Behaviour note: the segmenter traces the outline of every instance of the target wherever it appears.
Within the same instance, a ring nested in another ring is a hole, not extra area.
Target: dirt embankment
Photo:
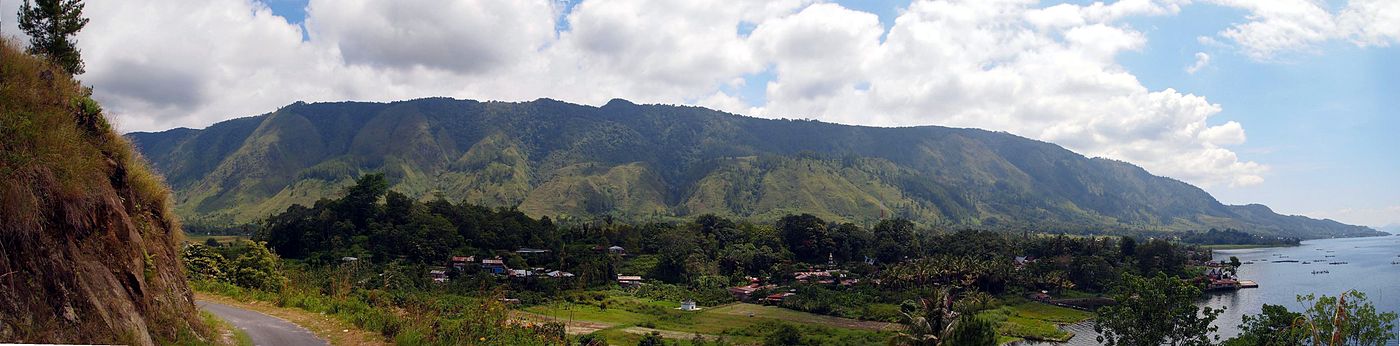
[[[176,238],[181,237],[177,220],[168,207],[168,189],[109,123],[88,90],[42,60],[22,52],[13,41],[3,40],[0,54],[0,342],[43,343],[105,343],[147,345],[187,342],[210,337],[199,318],[179,260]]]

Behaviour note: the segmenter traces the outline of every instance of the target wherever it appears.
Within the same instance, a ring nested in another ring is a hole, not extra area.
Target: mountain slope
[[[632,219],[654,219],[709,213],[767,221],[785,213],[808,212],[830,219],[867,223],[882,217],[906,217],[931,226],[1017,227],[1084,232],[1103,230],[1178,230],[1231,227],[1271,234],[1308,237],[1369,234],[1373,230],[1314,220],[1281,219],[1271,212],[1246,212],[1220,203],[1201,189],[1175,180],[1154,176],[1139,167],[1112,160],[1086,158],[1057,146],[1004,133],[932,126],[896,128],[850,126],[810,121],[749,118],[696,107],[634,104],[619,99],[597,108],[544,99],[524,103],[484,102],[436,98],[388,103],[297,103],[261,116],[226,121],[202,130],[181,129],[129,135],[176,189],[178,213],[212,222],[249,222],[289,206],[332,195],[360,173],[385,172],[399,191],[423,198],[443,197],[497,206],[517,207],[531,215],[569,218],[604,215]]]
[[[179,344],[198,342],[189,338],[209,334],[196,317],[191,292],[187,286],[175,244],[180,229],[167,201],[169,193],[157,175],[151,173],[125,138],[112,131],[100,109],[83,88],[58,69],[22,52],[6,39],[0,51],[0,171],[0,342],[38,343]],[[171,131],[170,140],[179,140],[180,133]]]

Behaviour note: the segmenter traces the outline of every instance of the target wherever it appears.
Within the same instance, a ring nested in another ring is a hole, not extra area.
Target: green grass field
[[[1024,339],[1066,342],[1073,335],[1058,328],[1058,325],[1074,323],[1092,318],[1092,313],[1035,302],[1024,302],[1018,304],[1003,306],[999,308],[983,311],[976,315],[997,324],[998,336],[1001,343]]]
[[[246,240],[249,237],[241,236],[215,235],[214,236],[206,235],[186,235],[185,243],[203,243],[212,238],[213,239],[221,243],[227,243],[242,239]]]
[[[527,307],[524,311],[538,317],[567,321],[572,333],[596,332],[607,337],[610,343],[619,344],[635,343],[641,334],[654,330],[662,331],[664,337],[689,341],[696,333],[708,340],[722,338],[730,342],[743,344],[760,343],[765,336],[781,324],[790,324],[803,329],[803,334],[833,345],[874,344],[884,343],[899,326],[894,324],[847,319],[807,313],[770,306],[740,303],[711,307],[704,307],[699,311],[680,311],[678,303],[649,300],[615,293],[608,297],[605,304],[580,304],[563,302]]]

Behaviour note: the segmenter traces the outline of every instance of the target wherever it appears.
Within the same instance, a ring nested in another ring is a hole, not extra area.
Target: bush
[[[594,333],[579,336],[578,341],[578,346],[608,346],[608,343],[606,337],[600,334]]]

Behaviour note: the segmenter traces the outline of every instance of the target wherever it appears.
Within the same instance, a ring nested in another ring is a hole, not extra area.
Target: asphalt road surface
[[[260,346],[318,346],[329,345],[326,341],[319,338],[309,331],[297,325],[282,319],[257,312],[226,305],[205,301],[198,301],[197,305],[219,317],[236,327],[245,331],[255,345]]]

